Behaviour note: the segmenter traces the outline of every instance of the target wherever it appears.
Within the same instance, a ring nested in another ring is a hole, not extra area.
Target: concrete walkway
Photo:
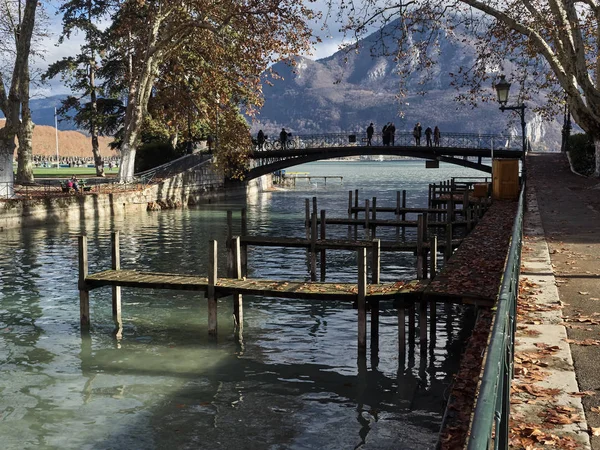
[[[512,448],[590,448],[600,450],[600,437],[594,435],[593,430],[600,425],[600,305],[600,180],[581,177],[572,173],[565,154],[531,154],[528,158],[528,183],[524,238],[520,307],[515,355],[515,376],[511,398]]]

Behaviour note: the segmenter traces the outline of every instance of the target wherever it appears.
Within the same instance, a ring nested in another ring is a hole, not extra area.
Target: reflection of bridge
[[[291,145],[294,149],[257,150],[249,157],[254,160],[253,168],[247,173],[247,179],[252,179],[282,169],[300,164],[322,160],[355,156],[372,156],[384,155],[401,156],[419,159],[442,161],[491,173],[491,166],[482,162],[483,158],[497,157],[506,158],[519,158],[523,155],[519,139],[506,135],[493,135],[446,133],[442,136],[438,147],[427,147],[425,136],[421,137],[421,145],[417,147],[411,132],[396,133],[393,145],[383,146],[381,142],[381,134],[373,135],[372,146],[367,146],[365,134],[327,134],[291,136]]]

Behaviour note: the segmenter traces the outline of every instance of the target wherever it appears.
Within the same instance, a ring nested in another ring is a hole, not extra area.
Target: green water
[[[172,291],[123,289],[123,331],[120,339],[114,337],[109,288],[91,291],[91,335],[80,336],[77,282],[77,236],[84,231],[88,237],[90,273],[110,267],[110,230],[121,230],[121,267],[206,275],[208,239],[219,241],[219,271],[225,273],[226,210],[234,210],[234,227],[239,230],[240,208],[247,207],[249,234],[304,237],[304,200],[315,195],[329,216],[345,216],[349,190],[360,189],[362,199],[377,196],[378,205],[394,205],[397,189],[407,189],[408,206],[425,206],[428,184],[456,176],[482,176],[478,172],[444,165],[438,170],[425,170],[423,161],[388,163],[321,163],[295,167],[288,170],[345,177],[340,181],[298,182],[295,188],[265,193],[243,202],[177,211],[131,213],[120,219],[3,231],[0,235],[0,431],[2,449],[355,449],[420,449],[434,446],[442,417],[445,397],[471,322],[457,307],[439,307],[436,342],[422,353],[416,343],[408,347],[405,359],[398,356],[396,310],[383,304],[379,355],[361,362],[356,359],[356,311],[346,304],[253,297],[244,298],[244,341],[239,344],[233,333],[232,307],[230,299],[219,300],[219,331],[216,343],[207,337],[206,303],[201,294]],[[305,251],[258,248],[249,253],[249,276],[309,280]],[[415,277],[413,254],[382,254],[382,282]],[[328,261],[329,280],[355,281],[357,260],[352,252],[329,252]],[[346,236],[347,227],[328,230],[329,237]]]

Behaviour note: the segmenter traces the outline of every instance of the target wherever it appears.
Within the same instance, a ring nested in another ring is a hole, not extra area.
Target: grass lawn
[[[74,167],[72,168],[34,168],[33,173],[34,177],[51,178],[69,178],[73,175],[75,175],[79,178],[88,177],[86,178],[95,177],[96,172],[95,168],[81,167]],[[118,174],[118,168],[109,169],[105,166],[105,172],[107,175],[114,174],[114,175]]]

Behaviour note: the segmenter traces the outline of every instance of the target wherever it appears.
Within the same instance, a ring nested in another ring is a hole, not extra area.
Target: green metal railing
[[[514,345],[516,325],[516,309],[519,287],[524,207],[524,197],[525,185],[523,184],[520,195],[517,214],[513,229],[510,248],[502,281],[494,324],[488,349],[487,356],[468,442],[468,450],[486,450],[491,448],[492,441],[494,449],[507,449],[509,440],[510,387],[513,374],[513,367]]]

